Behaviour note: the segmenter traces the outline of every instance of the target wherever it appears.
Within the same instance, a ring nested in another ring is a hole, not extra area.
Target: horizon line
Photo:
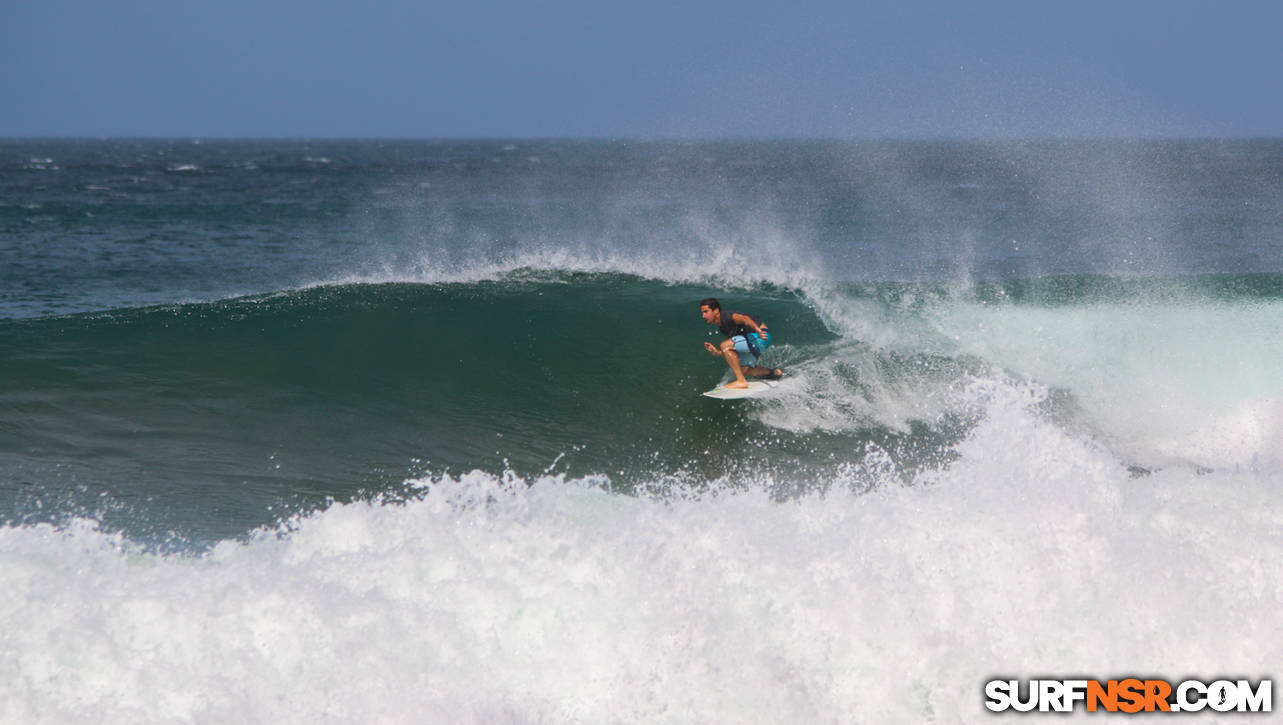
[[[163,135],[120,134],[48,135],[0,134],[0,141],[180,141],[197,143],[207,141],[337,141],[360,142],[601,142],[626,143],[730,143],[813,142],[878,142],[901,143],[934,142],[988,143],[1142,141],[1254,141],[1283,140],[1283,135],[1166,135],[1099,135],[955,136],[808,136],[738,136],[661,136],[594,135],[572,136],[474,136],[452,135],[424,136],[394,135],[227,135]]]

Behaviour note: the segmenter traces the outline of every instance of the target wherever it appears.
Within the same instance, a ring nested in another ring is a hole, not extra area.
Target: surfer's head
[[[720,324],[720,302],[715,298],[710,298],[703,299],[700,303],[701,314],[704,321],[710,324]]]

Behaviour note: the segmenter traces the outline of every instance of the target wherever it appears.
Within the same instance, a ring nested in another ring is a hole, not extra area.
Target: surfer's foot
[[[766,374],[762,376],[762,379],[767,380],[772,380],[772,381],[781,379],[784,375],[783,369],[777,368],[772,370]]]
[[[749,387],[747,381],[739,380],[735,380],[724,384],[723,388],[732,389],[745,389]]]

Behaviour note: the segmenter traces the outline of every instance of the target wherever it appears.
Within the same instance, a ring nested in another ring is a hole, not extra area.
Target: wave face
[[[0,721],[125,722],[354,719],[478,722],[946,722],[983,720],[982,683],[995,675],[1267,677],[1283,656],[1277,636],[1283,602],[1283,355],[1283,221],[1268,200],[1279,185],[1277,142],[1138,144],[733,144],[261,142],[7,142],[0,208],[0,666]],[[705,296],[765,318],[778,338],[767,359],[789,374],[771,394],[731,403],[700,397],[728,373],[701,345],[717,336],[697,315]]]
[[[217,531],[219,537],[273,522],[268,508],[297,494],[320,500],[388,490],[416,471],[512,470],[521,472],[612,473],[615,485],[626,492],[660,477],[690,474],[709,481],[739,467],[815,464],[813,445],[797,438],[778,451],[744,452],[736,437],[758,441],[787,435],[752,419],[745,409],[715,405],[697,395],[717,384],[727,367],[702,351],[710,329],[699,318],[698,302],[710,290],[659,283],[621,275],[542,274],[536,279],[433,285],[352,285],[225,301],[5,323],[0,333],[16,354],[2,370],[19,403],[8,452],[29,482],[89,475],[118,497],[152,497],[151,511],[168,506],[178,516],[226,506],[253,514]],[[834,337],[796,293],[763,290],[750,297],[753,310],[791,331],[779,361],[806,354]],[[79,451],[76,468],[66,467],[70,450]]]

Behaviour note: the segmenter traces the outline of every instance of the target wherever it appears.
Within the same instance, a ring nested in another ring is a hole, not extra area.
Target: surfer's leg
[[[732,388],[746,388],[747,384],[741,364],[739,354],[736,349],[736,339],[743,341],[742,337],[725,339],[721,344],[721,349],[724,357],[728,365],[737,379],[728,383],[723,387]]]

